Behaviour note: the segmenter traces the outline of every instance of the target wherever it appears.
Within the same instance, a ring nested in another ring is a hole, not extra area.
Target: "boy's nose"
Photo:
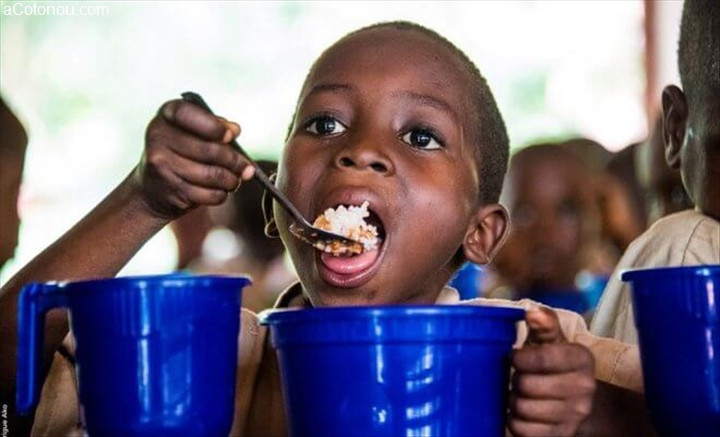
[[[389,175],[394,173],[394,167],[392,162],[388,157],[375,147],[372,147],[356,145],[355,147],[349,147],[345,148],[336,155],[335,162],[336,167],[343,169],[370,170],[382,175]]]

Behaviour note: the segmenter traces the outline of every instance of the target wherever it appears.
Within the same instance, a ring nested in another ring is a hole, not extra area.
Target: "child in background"
[[[202,206],[191,211],[170,223],[170,228],[176,241],[178,253],[178,258],[176,266],[176,270],[186,270],[198,259],[202,257],[203,244],[206,238],[213,227],[213,224],[208,207]]]
[[[18,211],[18,200],[28,139],[27,134],[23,126],[4,100],[0,96],[0,269],[13,257],[17,246],[20,222]],[[17,416],[14,409],[15,399],[14,392],[4,384],[0,390],[0,397],[4,406],[9,406],[8,411],[4,413],[3,417],[12,427],[13,435],[25,435],[29,433],[32,422],[26,417]],[[7,361],[6,356],[3,349],[1,362]],[[5,318],[5,312],[3,311],[0,318]]]
[[[265,190],[260,184],[252,182],[236,192],[231,194],[225,203],[216,207],[209,208],[209,216],[214,227],[204,244],[203,254],[188,265],[188,270],[194,273],[205,274],[248,274],[252,279],[252,284],[244,288],[242,302],[243,307],[256,312],[271,307],[281,292],[297,280],[296,276],[285,264],[285,248],[281,240],[268,237],[265,233],[265,212],[269,213],[272,206],[269,196],[264,196]],[[229,231],[232,235],[232,241],[224,241],[223,245],[235,250],[227,254],[214,253],[213,248],[217,246],[217,238],[228,237],[222,230]],[[256,164],[269,176],[277,173],[277,161],[257,160]]]
[[[506,166],[508,141],[503,122],[487,84],[471,61],[448,40],[416,24],[400,22],[371,26],[349,34],[326,50],[313,66],[304,83],[280,165],[277,184],[305,217],[314,218],[327,208],[369,202],[373,220],[380,228],[380,248],[357,256],[341,258],[320,252],[289,234],[290,217],[275,203],[268,229],[277,230],[289,253],[300,279],[279,298],[276,307],[447,303],[458,302],[457,294],[444,286],[466,259],[483,265],[492,259],[504,239],[507,226],[507,211],[497,203]],[[253,168],[227,144],[240,130],[238,125],[220,119],[187,102],[175,100],[165,103],[148,127],[145,155],[138,166],[103,202],[65,236],[34,260],[8,284],[3,293],[16,298],[20,287],[30,279],[112,277],[149,238],[170,221],[200,205],[220,205],[237,186],[253,177]],[[521,329],[519,341],[524,346],[513,353],[514,375],[508,426],[515,435],[575,435],[581,425],[593,432],[606,434],[617,430],[595,428],[637,424],[616,414],[611,421],[599,408],[592,409],[596,383],[592,371],[604,382],[633,381],[637,358],[634,350],[616,342],[591,340],[573,313],[537,308],[527,312],[528,333]],[[287,435],[276,355],[269,344],[266,328],[257,326],[254,314],[243,310],[233,435]],[[56,354],[50,378],[46,381],[36,419],[36,432],[60,433],[76,426],[79,417],[70,361]],[[595,368],[590,350],[580,344],[567,342],[566,336],[585,339],[602,360]],[[60,342],[46,337],[46,346],[54,350]],[[586,420],[591,412],[598,420]]]
[[[595,199],[601,215],[601,244],[593,250],[604,253],[605,264],[609,264],[611,270],[628,244],[644,230],[644,223],[640,212],[633,199],[631,190],[622,178],[607,169],[618,156],[608,150],[598,142],[584,137],[577,137],[559,143],[560,147],[570,150],[581,158],[590,172],[586,178],[591,181]]]
[[[555,307],[563,308],[583,314],[593,309],[597,299],[590,289],[583,289],[578,286],[577,279],[580,272],[587,271],[593,256],[587,252],[598,246],[600,238],[600,215],[595,199],[589,166],[574,153],[558,144],[538,144],[522,149],[512,157],[502,193],[502,202],[509,209],[512,227],[508,240],[499,253],[494,265],[504,287],[490,291],[490,296],[514,299],[527,298]]]
[[[604,168],[605,172],[621,183],[627,194],[628,201],[634,220],[639,230],[622,249],[623,252],[632,240],[645,230],[647,223],[647,217],[643,190],[640,184],[637,172],[639,161],[637,158],[640,150],[645,142],[637,142],[631,144],[616,152],[613,155]]]
[[[0,269],[4,266],[6,262],[12,258],[18,243],[18,237],[20,222],[18,211],[18,199],[24,163],[25,152],[27,145],[27,134],[21,123],[13,113],[4,100],[0,97],[0,165],[2,169],[0,173],[0,224]]]
[[[606,288],[591,327],[593,333],[637,345],[637,336],[631,302],[629,285],[620,281],[620,272],[625,269],[710,264],[720,264],[720,18],[720,3],[713,1],[694,0],[685,2],[682,16],[678,54],[679,69],[683,90],[674,85],[667,86],[663,91],[662,100],[664,123],[663,134],[667,164],[681,173],[683,184],[696,208],[672,214],[658,220],[644,233],[632,243],[621,259]]]

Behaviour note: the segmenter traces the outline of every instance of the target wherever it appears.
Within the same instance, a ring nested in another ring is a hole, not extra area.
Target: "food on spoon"
[[[371,215],[368,210],[369,202],[365,201],[361,206],[351,205],[347,207],[343,205],[333,208],[326,209],[322,214],[315,219],[313,226],[348,238],[356,242],[348,244],[339,241],[323,242],[317,242],[314,246],[320,250],[338,256],[348,254],[356,254],[377,249],[379,244],[378,232],[377,227],[367,223],[365,219]]]

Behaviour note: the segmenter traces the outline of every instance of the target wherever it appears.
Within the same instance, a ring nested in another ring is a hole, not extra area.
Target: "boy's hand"
[[[557,316],[552,310],[543,307],[527,311],[526,320],[529,329],[528,340],[522,348],[514,352],[513,363],[515,370],[510,398],[510,410],[509,429],[515,436],[570,436],[575,434],[580,424],[591,412],[596,384],[594,376],[594,360],[589,350],[580,345],[567,342],[561,330]]]
[[[236,191],[242,180],[249,180],[254,174],[254,169],[241,154],[230,147],[228,143],[240,134],[240,126],[213,115],[191,103],[181,100],[172,100],[164,104],[147,127],[145,152],[135,171],[133,178],[152,213],[164,218],[173,219],[199,205],[216,205],[225,201],[229,192]]]

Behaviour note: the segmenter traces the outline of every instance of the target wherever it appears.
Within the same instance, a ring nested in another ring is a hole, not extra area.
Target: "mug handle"
[[[30,283],[23,287],[19,298],[18,321],[18,355],[16,401],[16,408],[19,413],[26,414],[37,404],[42,382],[40,365],[46,312],[53,308],[67,306],[67,298],[62,284],[56,283]]]

